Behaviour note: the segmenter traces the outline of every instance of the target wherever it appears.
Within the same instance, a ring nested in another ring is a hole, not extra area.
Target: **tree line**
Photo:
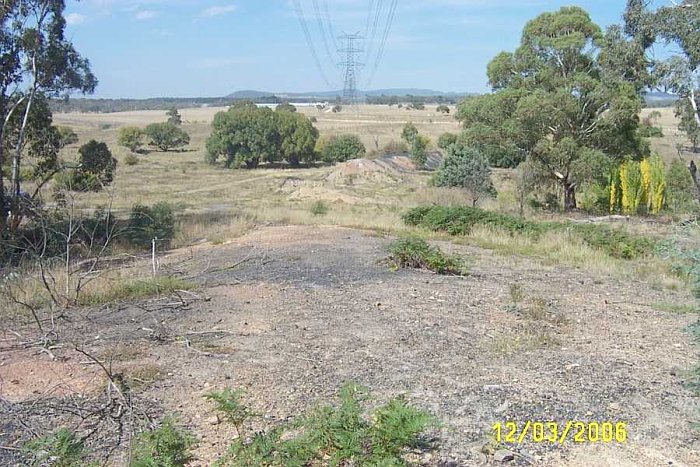
[[[212,126],[212,132],[206,142],[206,161],[211,165],[220,164],[227,168],[241,168],[254,169],[263,164],[286,163],[293,167],[316,162],[320,160],[327,162],[339,162],[365,155],[365,148],[359,138],[353,135],[339,135],[319,142],[319,133],[309,118],[297,112],[293,105],[281,104],[274,111],[266,107],[258,107],[253,101],[244,101],[233,105],[228,111],[216,113]]]
[[[459,105],[457,116],[464,130],[450,143],[444,143],[448,153],[445,169],[454,162],[453,158],[468,151],[474,156],[474,150],[496,167],[522,167],[536,180],[558,186],[564,192],[564,208],[569,211],[578,207],[577,193],[583,185],[593,183],[608,185],[610,177],[626,160],[641,161],[651,156],[650,142],[640,131],[639,115],[646,89],[660,89],[677,94],[676,114],[680,117],[680,129],[696,142],[700,119],[698,92],[698,67],[700,63],[700,4],[691,1],[649,12],[642,0],[629,0],[625,16],[626,25],[614,25],[603,31],[581,7],[564,7],[555,12],[545,13],[526,23],[519,47],[513,52],[501,52],[488,64],[487,73],[492,93],[467,99]],[[678,45],[684,53],[661,61],[651,59],[647,52],[657,39]],[[695,163],[691,161],[687,166],[700,195],[700,181]],[[687,28],[688,23],[699,27]]]

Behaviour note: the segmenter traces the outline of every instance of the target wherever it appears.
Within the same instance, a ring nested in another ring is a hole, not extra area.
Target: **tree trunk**
[[[576,183],[572,183],[569,181],[564,181],[562,184],[564,191],[565,198],[564,203],[564,208],[566,212],[571,211],[577,209],[576,192]]]
[[[698,169],[694,161],[691,161],[688,168],[691,174],[691,176],[696,187],[697,191],[698,200],[700,201],[700,175],[698,171]]]
[[[692,107],[694,111],[694,117],[696,121],[697,124],[700,125],[700,110],[698,107],[694,90],[692,86],[691,85],[689,99]]]
[[[8,213],[7,207],[7,203],[5,198],[4,175],[4,145],[0,142],[0,232],[2,232],[6,225]],[[0,141],[2,141],[3,135],[1,130],[0,133]]]

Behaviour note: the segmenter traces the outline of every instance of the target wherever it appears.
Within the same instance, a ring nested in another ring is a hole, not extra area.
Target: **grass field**
[[[79,136],[81,142],[66,149],[65,158],[77,158],[77,147],[90,139],[106,142],[120,162],[114,187],[114,208],[127,209],[136,202],[150,204],[161,201],[173,203],[182,211],[194,212],[211,211],[244,214],[260,219],[295,223],[312,221],[343,225],[382,227],[397,225],[397,212],[408,206],[445,199],[461,201],[467,199],[455,191],[428,188],[425,183],[429,175],[412,171],[390,175],[374,180],[334,174],[335,167],[323,167],[297,170],[263,169],[255,171],[225,170],[207,165],[204,160],[206,139],[210,132],[210,124],[215,114],[226,109],[218,108],[181,109],[183,127],[191,136],[191,144],[182,152],[153,152],[140,156],[138,165],[128,166],[123,161],[130,151],[117,145],[117,135],[120,127],[130,125],[143,126],[166,119],[163,111],[143,111],[107,114],[58,114],[55,118],[57,124],[72,126]],[[457,132],[460,124],[451,116],[439,115],[432,111],[411,111],[383,106],[362,106],[357,109],[335,114],[320,112],[314,108],[300,108],[301,112],[315,116],[322,138],[341,133],[360,134],[368,150],[399,139],[404,123],[411,121],[434,141],[445,131]],[[78,205],[85,209],[108,203],[107,193],[81,195]],[[322,201],[329,206],[328,214],[322,218],[311,215],[310,210],[315,201]]]
[[[185,129],[191,136],[191,143],[185,151],[164,153],[155,151],[139,156],[139,164],[130,166],[122,162],[130,151],[117,145],[117,134],[120,126],[131,125],[143,126],[166,119],[162,111],[142,111],[107,114],[57,114],[56,123],[73,127],[79,135],[80,143],[67,149],[67,158],[75,157],[78,145],[94,138],[108,143],[120,163],[113,189],[113,207],[126,212],[134,203],[151,204],[165,200],[175,206],[181,218],[180,230],[174,246],[183,246],[202,241],[221,243],[239,236],[256,223],[271,222],[296,225],[317,224],[364,228],[388,232],[402,232],[401,213],[417,205],[434,204],[467,203],[466,195],[459,190],[428,187],[429,172],[413,170],[409,164],[396,170],[367,161],[354,164],[298,169],[225,170],[207,165],[204,160],[205,144],[213,117],[221,108],[181,109]],[[314,108],[299,108],[300,112],[316,117],[321,138],[340,133],[360,134],[368,149],[398,140],[404,123],[410,121],[434,141],[445,131],[459,132],[459,124],[452,115],[438,115],[432,105],[424,111],[411,111],[385,106],[362,106],[339,113],[321,112]],[[679,289],[682,285],[663,265],[647,261],[620,269],[619,263],[579,245],[572,245],[564,234],[553,234],[537,240],[518,239],[478,228],[466,241],[501,253],[537,256],[552,264],[563,263],[647,278],[665,288]],[[682,141],[672,109],[660,109],[661,116],[657,124],[663,127],[665,137],[652,140],[653,149],[659,152],[668,163],[678,157],[676,145]],[[499,191],[498,199],[486,201],[487,207],[512,213],[516,211],[511,170],[495,170],[494,181]],[[663,236],[670,234],[668,226],[634,222],[625,227],[642,235]],[[110,201],[107,193],[78,195],[79,208],[92,209]],[[560,217],[532,211],[531,216],[550,219]]]
[[[341,383],[352,380],[367,386],[383,401],[402,393],[441,422],[429,437],[440,441],[435,453],[409,452],[416,465],[489,465],[498,449],[507,448],[531,465],[700,465],[697,432],[697,394],[688,389],[697,364],[694,340],[686,330],[697,320],[691,267],[700,248],[697,224],[682,226],[666,218],[591,218],[585,213],[526,212],[530,225],[558,225],[534,236],[483,222],[464,235],[404,224],[401,215],[416,205],[469,203],[463,191],[428,187],[429,171],[416,170],[406,156],[355,160],[333,166],[293,169],[226,170],[206,165],[204,148],[216,107],[180,110],[192,143],[182,152],[140,154],[136,165],[125,164],[130,152],[116,144],[119,127],[165,121],[164,111],[101,114],[57,114],[54,122],[74,128],[81,141],[65,149],[64,159],[75,159],[78,147],[91,139],[107,142],[120,164],[110,193],[77,194],[76,207],[89,211],[109,202],[123,215],[134,205],[167,201],[175,206],[179,229],[171,249],[157,252],[116,249],[94,274],[62,272],[63,262],[42,276],[30,269],[5,284],[0,301],[5,329],[0,329],[0,382],[4,380],[0,436],[0,464],[15,465],[23,441],[61,426],[100,430],[100,440],[89,440],[96,456],[121,444],[114,465],[127,465],[122,423],[100,426],[101,419],[84,416],[79,404],[107,407],[112,390],[105,391],[105,377],[129,394],[128,407],[114,394],[117,406],[134,419],[126,428],[134,431],[144,410],[154,421],[172,413],[178,424],[200,439],[193,465],[213,465],[238,433],[214,413],[204,397],[213,390],[244,388],[252,408],[267,420],[288,420],[320,401],[329,401]],[[452,116],[380,106],[364,106],[334,115],[307,108],[299,110],[316,117],[321,136],[356,132],[370,150],[397,139],[407,120],[434,141],[444,131],[460,131]],[[619,420],[629,424],[630,440],[616,445],[524,443],[495,445],[489,430],[497,420],[565,420],[582,416],[589,421]],[[440,275],[391,263],[391,244],[406,233],[430,243],[429,251],[443,251],[465,275]],[[629,259],[613,256],[580,231],[599,235],[611,223],[636,241],[668,240],[668,255],[659,250]],[[516,212],[512,170],[495,170],[493,178],[500,195],[484,205],[515,226],[520,220],[499,214]],[[670,109],[661,109],[664,137],[651,142],[668,163],[677,158],[677,123]],[[28,346],[25,341],[42,328],[42,319],[50,337]],[[93,280],[73,296],[76,279]],[[58,290],[68,299],[52,308]]]

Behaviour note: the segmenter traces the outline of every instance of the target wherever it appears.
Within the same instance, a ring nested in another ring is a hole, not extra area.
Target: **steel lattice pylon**
[[[354,34],[342,34],[338,39],[344,45],[337,51],[344,60],[338,65],[344,69],[344,86],[342,99],[344,104],[349,105],[354,105],[358,104],[357,81],[358,70],[362,68],[364,64],[358,61],[358,56],[364,52],[356,44],[362,41],[364,37],[357,33]]]

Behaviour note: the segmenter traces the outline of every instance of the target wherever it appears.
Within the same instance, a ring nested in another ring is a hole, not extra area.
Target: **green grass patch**
[[[537,239],[546,232],[565,231],[575,236],[592,248],[602,251],[614,258],[630,260],[653,255],[657,245],[657,240],[629,234],[623,230],[604,225],[592,224],[579,224],[568,222],[539,222],[526,220],[473,207],[457,206],[427,206],[411,209],[401,217],[407,225],[425,228],[434,231],[445,232],[451,235],[469,235],[474,227],[481,226],[502,231],[514,236],[519,235]]]
[[[77,304],[84,306],[94,306],[119,301],[123,301],[148,298],[156,296],[172,294],[180,290],[192,290],[196,285],[178,278],[168,277],[161,277],[159,278],[114,283],[108,290],[93,291],[89,291],[81,295]]]
[[[395,240],[390,246],[389,249],[391,255],[389,259],[392,266],[396,268],[403,268],[424,269],[433,271],[439,274],[447,274],[462,275],[466,274],[466,270],[463,259],[458,257],[446,254],[437,247],[429,245],[425,240],[415,237],[406,237]]]

